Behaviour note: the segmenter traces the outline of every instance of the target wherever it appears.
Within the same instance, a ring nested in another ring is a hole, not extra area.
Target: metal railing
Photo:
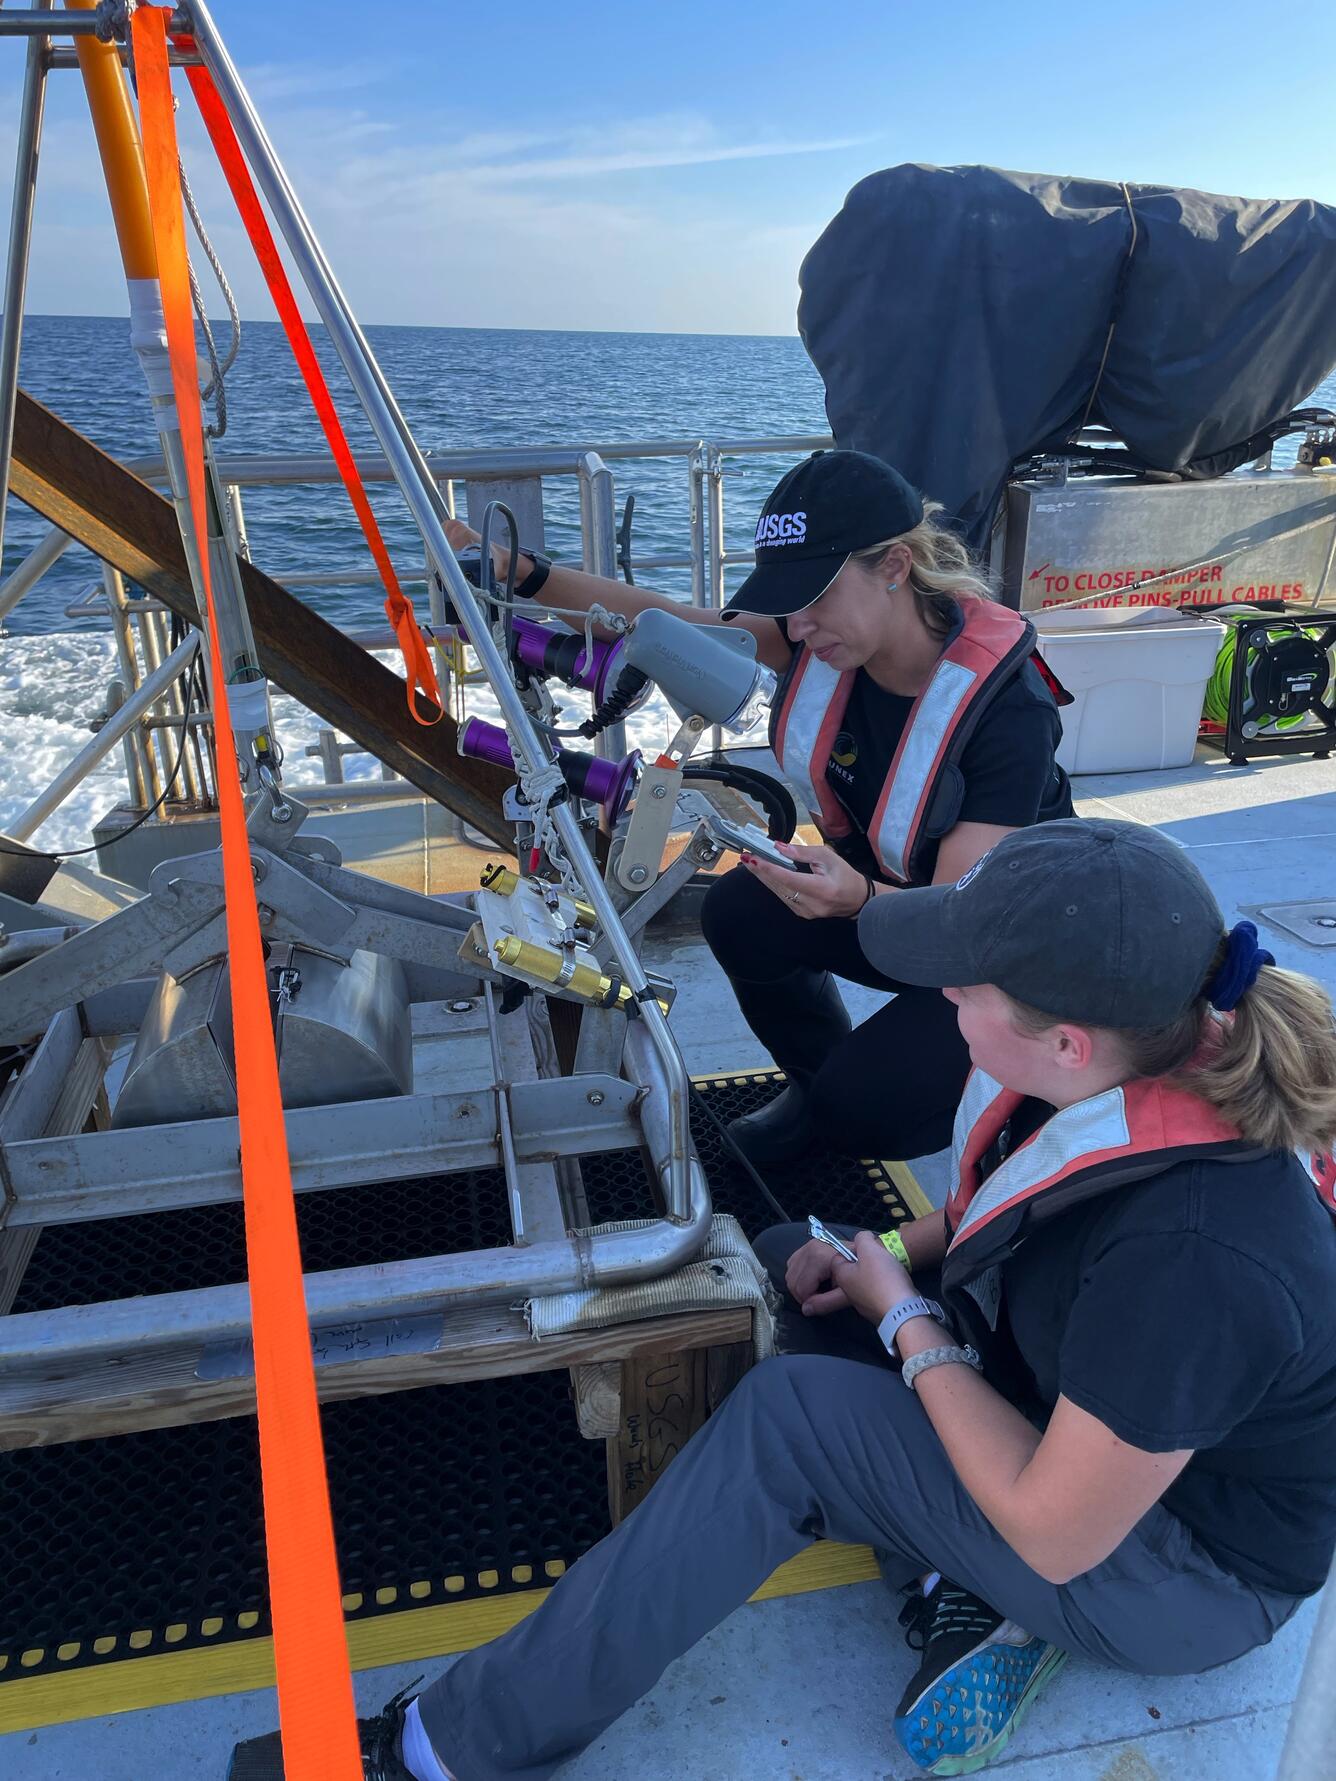
[[[756,455],[793,457],[830,446],[830,436],[801,434],[712,440],[681,438],[428,452],[426,460],[451,515],[460,494],[477,503],[496,492],[531,494],[539,517],[553,485],[575,481],[579,494],[580,565],[591,573],[614,577],[620,572],[616,490],[611,464],[680,458],[687,480],[687,547],[635,556],[635,573],[689,569],[691,604],[716,610],[723,605],[726,570],[755,560],[751,550],[728,550],[725,538],[725,459]],[[115,672],[96,736],[9,828],[15,838],[27,839],[119,742],[123,747],[130,805],[142,811],[162,797],[175,770],[170,802],[175,809],[200,809],[214,803],[212,768],[203,730],[212,722],[207,708],[186,714],[181,676],[194,652],[170,649],[168,609],[158,600],[133,594],[116,568],[103,562],[100,577],[61,610],[78,623],[105,616],[115,640]],[[337,484],[340,476],[330,456],[220,454],[216,463],[227,497],[226,525],[239,555],[252,554],[243,511],[242,489]],[[344,780],[344,758],[366,752],[324,728],[305,752],[325,763],[325,781],[300,787],[306,801],[405,796],[404,783],[391,774],[372,781]],[[72,540],[52,526],[0,584],[0,625],[58,561]],[[308,596],[327,589],[379,586],[379,573],[371,566],[340,564],[297,571],[281,578],[288,590]],[[444,692],[448,697],[453,631],[427,565],[416,562],[398,570],[402,583],[428,587]],[[387,457],[370,452],[357,458],[359,473],[368,483],[394,480]],[[386,626],[347,630],[346,634],[368,649],[393,649],[394,633]],[[166,487],[169,475],[160,455],[129,460],[129,468],[151,483]],[[608,754],[622,755],[625,737],[613,728],[599,739]]]

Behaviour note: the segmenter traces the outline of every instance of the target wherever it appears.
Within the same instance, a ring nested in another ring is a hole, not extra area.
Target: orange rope
[[[386,590],[385,611],[398,639],[404,662],[409,710],[419,724],[434,724],[444,715],[433,665],[410,601],[402,591],[287,276],[228,115],[206,67],[192,65],[187,74],[205,124],[347,492],[360,521]],[[435,716],[421,716],[414,696],[418,689],[437,707]],[[183,37],[176,40],[184,46],[192,41]]]
[[[240,781],[220,746],[218,781],[265,1528],[285,1774],[289,1781],[359,1781],[362,1776],[279,1081]],[[167,8],[140,5],[131,15],[148,191],[173,380],[208,615],[212,695],[219,737],[230,735],[227,689],[206,549],[205,469],[195,343],[166,40]]]

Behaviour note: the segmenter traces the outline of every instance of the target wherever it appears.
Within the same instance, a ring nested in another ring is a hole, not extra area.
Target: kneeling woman
[[[753,631],[759,659],[782,676],[769,731],[775,755],[829,846],[789,849],[808,875],[761,863],[742,865],[713,884],[703,907],[704,936],[729,977],[747,1022],[788,1078],[789,1086],[767,1109],[734,1123],[733,1134],[753,1162],[763,1166],[795,1156],[814,1138],[857,1155],[912,1157],[946,1145],[969,1061],[950,1009],[936,993],[902,983],[871,965],[858,945],[856,916],[866,903],[892,886],[954,881],[1007,832],[1073,813],[1066,776],[1054,761],[1061,732],[1055,691],[1035,653],[1030,621],[991,600],[961,543],[895,469],[864,453],[818,452],[785,475],[767,500],[756,530],[756,566],[722,615]],[[517,591],[578,613],[597,603],[631,617],[653,605],[692,622],[717,623],[720,615],[562,566],[521,550]],[[834,977],[902,993],[854,1031]],[[454,521],[448,529],[457,548],[477,537]]]
[[[1247,923],[1226,937],[1218,906],[1187,855],[1152,830],[1127,824],[1060,822],[1009,836],[958,884],[877,899],[859,921],[872,960],[899,980],[945,988],[975,1065],[956,1124],[956,1186],[947,1207],[903,1233],[911,1272],[875,1235],[859,1233],[854,1263],[779,1231],[761,1242],[792,1295],[788,1332],[805,1346],[756,1366],[626,1522],[570,1570],[537,1613],[495,1643],[467,1655],[406,1709],[397,1702],[362,1731],[384,1781],[539,1781],[596,1738],[686,1650],[815,1537],[870,1543],[910,1598],[903,1616],[922,1661],[897,1708],[896,1730],[918,1765],[936,1775],[968,1772],[999,1752],[1023,1707],[1069,1651],[1138,1673],[1197,1673],[1262,1645],[1325,1578],[1336,1541],[1336,1224],[1293,1150],[1329,1144],[1336,1127],[1336,1046],[1330,1001],[1312,981],[1273,968]],[[275,1776],[276,1736],[237,1749],[232,1781]]]

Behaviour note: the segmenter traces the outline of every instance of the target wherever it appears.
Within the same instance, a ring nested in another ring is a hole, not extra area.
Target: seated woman
[[[1141,825],[1064,821],[1008,836],[958,883],[878,899],[859,920],[872,961],[899,980],[945,991],[975,1065],[956,1121],[956,1184],[947,1206],[889,1242],[858,1233],[854,1263],[781,1230],[761,1243],[794,1298],[786,1329],[808,1352],[786,1352],[753,1368],[632,1515],[565,1575],[538,1611],[501,1639],[464,1656],[408,1707],[398,1700],[362,1728],[368,1775],[384,1781],[541,1781],[596,1738],[690,1646],[814,1538],[871,1543],[889,1580],[911,1592],[903,1617],[921,1661],[896,1710],[895,1728],[914,1761],[934,1775],[968,1773],[999,1753],[1024,1708],[1069,1651],[1139,1673],[1197,1673],[1264,1644],[1325,1578],[1336,1542],[1336,1224],[1293,1150],[1329,1144],[1336,1127],[1336,1042],[1329,999],[1311,980],[1275,968],[1246,922],[1226,936],[1217,903],[1186,853]],[[280,1777],[275,1734],[236,1749],[231,1781]],[[937,1269],[941,1304],[925,1298],[925,1272]]]
[[[866,901],[896,885],[953,881],[1009,831],[1072,813],[1069,786],[1054,757],[1061,735],[1055,695],[1034,653],[1035,633],[1027,619],[993,602],[958,539],[894,469],[865,453],[834,451],[816,454],[785,475],[767,500],[756,530],[756,566],[722,614],[754,632],[759,659],[783,676],[771,718],[771,747],[830,846],[788,848],[810,875],[748,860],[712,885],[702,912],[705,938],[730,979],[747,1022],[790,1084],[766,1109],[734,1122],[733,1136],[760,1166],[798,1155],[814,1139],[856,1155],[909,1157],[945,1146],[969,1061],[949,1006],[934,992],[903,984],[868,962],[858,945],[855,919]],[[596,602],[629,615],[658,605],[694,622],[718,622],[718,615],[521,553],[518,590],[582,612]],[[901,993],[854,1031],[835,983],[836,976]],[[461,547],[476,535],[455,523],[450,540]]]

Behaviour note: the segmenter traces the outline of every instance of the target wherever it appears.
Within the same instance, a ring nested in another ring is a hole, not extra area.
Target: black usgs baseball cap
[[[1065,819],[1018,830],[1003,839],[954,885],[896,891],[873,899],[859,917],[858,942],[877,971],[912,985],[941,988],[989,984],[1056,1020],[1117,1029],[1153,1028],[1173,1022],[1202,994],[1224,935],[1223,917],[1210,889],[1187,853],[1152,827],[1116,821]]]
[[[815,453],[783,477],[766,502],[755,531],[755,567],[724,608],[725,620],[744,612],[780,618],[800,611],[818,599],[852,553],[900,536],[921,522],[924,512],[921,497],[897,471],[876,457],[857,451],[833,450]]]

